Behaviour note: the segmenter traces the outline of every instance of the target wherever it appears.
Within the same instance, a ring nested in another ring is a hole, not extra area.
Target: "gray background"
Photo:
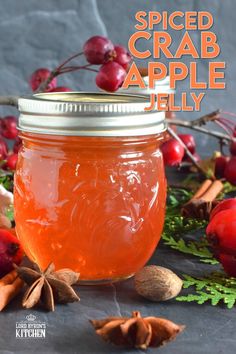
[[[236,72],[235,67],[236,49],[235,20],[236,0],[210,0],[206,1],[196,0],[153,0],[149,1],[133,0],[16,0],[0,1],[0,94],[25,93],[30,92],[27,81],[32,71],[40,67],[54,68],[57,64],[70,55],[81,50],[83,44],[90,36],[98,34],[108,36],[116,43],[127,45],[130,35],[135,31],[134,27],[135,21],[134,15],[138,10],[153,11],[162,11],[167,10],[171,12],[177,10],[187,11],[196,10],[205,10],[213,13],[215,20],[214,30],[218,36],[218,40],[222,50],[219,59],[227,62],[226,77],[227,87],[226,91],[209,91],[203,101],[201,113],[179,113],[178,115],[190,119],[222,107],[225,111],[235,111],[234,102],[236,83]],[[60,85],[66,85],[75,90],[96,90],[93,73],[81,71],[60,78]],[[208,71],[208,61],[201,61],[199,69],[199,79],[207,79]],[[207,144],[214,145],[214,141],[210,140],[204,135],[196,138],[202,142],[199,146],[199,151],[204,154]],[[177,98],[182,91],[188,90],[188,81],[179,84],[177,91]],[[180,31],[171,31],[174,41],[178,43],[182,34]],[[194,42],[198,45],[200,32],[192,34]],[[9,114],[10,110],[1,108],[0,114]],[[148,46],[143,40],[140,44],[141,47]],[[183,60],[189,62],[189,58]]]

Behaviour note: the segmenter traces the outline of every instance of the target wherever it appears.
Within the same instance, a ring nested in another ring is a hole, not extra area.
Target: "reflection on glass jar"
[[[104,117],[97,118],[98,108],[90,107],[95,117],[83,117],[81,122],[85,121],[83,129],[73,126],[62,119],[58,124],[58,118],[48,117],[47,108],[44,109],[45,123],[38,120],[44,117],[35,117],[32,112],[25,114],[28,102],[25,98],[21,108],[23,112],[20,119],[21,135],[23,147],[19,154],[18,166],[15,176],[15,216],[17,233],[27,255],[44,269],[52,260],[57,268],[69,267],[81,273],[81,280],[93,282],[113,281],[131,276],[146,263],[154,251],[159,241],[164,221],[166,186],[162,157],[159,148],[163,134],[163,116],[151,129],[148,114],[145,121],[139,125],[134,127],[132,122],[121,126],[120,121],[123,115],[118,118],[119,122],[114,122],[114,114],[104,114],[106,120],[113,120],[111,130],[104,132]],[[102,104],[105,95],[101,95],[97,98],[90,94],[90,101],[97,100],[97,106]],[[77,100],[89,109],[88,103],[84,102],[81,96],[77,93]],[[35,103],[46,101],[48,93],[37,99]],[[63,113],[70,121],[70,116],[76,117],[71,108],[72,113]],[[134,112],[126,114],[126,120],[131,121]],[[109,105],[113,107],[117,96],[112,94],[113,100]],[[140,134],[146,130],[150,129],[148,134]],[[59,100],[65,99],[61,93]],[[78,124],[78,119],[72,123]],[[132,136],[135,128],[137,132]],[[49,119],[53,121],[50,126]],[[58,126],[51,127],[54,123]],[[58,94],[55,98],[58,102]],[[79,136],[86,132],[85,136]],[[122,100],[127,100],[127,96]]]

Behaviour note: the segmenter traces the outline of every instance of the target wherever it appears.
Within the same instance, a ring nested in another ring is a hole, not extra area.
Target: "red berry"
[[[236,154],[236,141],[232,141],[229,147],[231,155],[235,156]]]
[[[31,86],[32,91],[36,91],[42,82],[44,81],[50,76],[51,72],[49,69],[45,68],[40,68],[33,72],[29,80],[30,88]],[[53,78],[51,82],[48,85],[46,91],[50,91],[52,89],[56,87],[57,83],[57,79],[55,78]]]
[[[2,277],[8,273],[13,269],[13,264],[20,264],[21,261],[23,256],[23,251],[21,246],[17,238],[9,231],[4,229],[0,229],[0,277]]]
[[[56,87],[50,90],[49,92],[72,92],[73,90],[67,87],[59,86],[57,87]]]
[[[222,253],[219,254],[218,259],[222,265],[225,271],[229,276],[236,277],[236,253],[235,251],[235,255],[228,254]]]
[[[83,50],[84,54],[88,62],[92,64],[102,64],[109,60],[109,57],[112,51],[114,51],[114,46],[113,44],[108,38],[100,36],[93,36],[84,43]]]
[[[223,266],[226,272],[231,276],[236,276],[236,210],[232,209],[227,209],[217,213],[212,219],[208,225],[206,230],[207,238],[214,251],[215,255],[219,260]]]
[[[111,61],[107,63],[103,65],[102,65],[96,77],[96,83],[98,87],[104,90],[109,92],[113,92],[117,90],[122,84],[124,80],[127,73],[123,67],[117,63],[113,61]]]
[[[1,120],[0,127],[1,125],[1,132],[2,136],[8,139],[14,139],[18,136],[17,123],[17,118],[14,116],[7,116],[2,119]]]
[[[131,55],[130,54],[125,47],[121,46],[115,46],[115,52],[114,61],[121,65],[124,69],[128,69],[127,68],[132,59]]]
[[[18,154],[14,153],[15,154],[8,155],[6,161],[6,167],[11,170],[15,170],[16,168],[17,161],[18,157]]]
[[[18,136],[15,140],[15,142],[13,146],[13,151],[16,155],[18,153],[20,148],[21,148],[22,144],[22,141]]]
[[[223,178],[224,176],[225,169],[228,162],[230,158],[225,156],[220,156],[215,159],[215,176],[218,178]]]
[[[4,158],[7,156],[8,148],[6,142],[2,139],[0,137],[0,160],[6,159]]]
[[[198,153],[195,152],[193,155],[193,156],[198,163],[201,159]],[[184,159],[184,161],[192,163],[192,161],[189,156],[185,156]]]
[[[184,150],[183,146],[176,140],[174,139],[170,139],[162,144],[161,146],[161,150],[163,155],[164,163],[169,166],[174,166],[180,164],[184,156],[185,151]]]
[[[221,211],[229,209],[236,209],[236,198],[230,198],[222,201],[214,207],[214,208],[211,212],[210,216],[210,220],[212,220],[213,217]]]
[[[227,181],[234,185],[236,185],[236,157],[232,157],[228,162],[225,168],[224,175]]]
[[[184,143],[187,147],[189,151],[193,154],[195,153],[196,147],[195,139],[194,139],[193,135],[189,134],[179,134],[179,137]]]

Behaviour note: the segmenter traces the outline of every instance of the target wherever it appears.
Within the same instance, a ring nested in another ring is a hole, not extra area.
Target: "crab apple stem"
[[[185,144],[184,143],[173,130],[169,127],[168,126],[167,130],[170,135],[182,145],[187,155],[190,159],[195,167],[196,167],[199,172],[205,176],[207,176],[207,174],[206,173],[198,163],[193,155],[189,150]]]
[[[179,119],[166,119],[166,122],[172,125],[184,127],[189,129],[197,131],[207,135],[212,136],[218,139],[224,140],[229,142],[232,141],[232,137],[231,137],[228,135],[221,133],[220,132],[207,129],[200,126],[198,126],[197,127],[196,122],[193,126],[192,121],[188,121]]]
[[[220,127],[231,137],[232,133],[233,133],[232,129],[227,126],[228,125],[224,123],[220,120],[222,119],[217,119],[219,120],[215,120],[214,123]]]
[[[91,68],[92,65],[90,64],[85,64],[87,65],[79,66],[73,66],[63,67],[59,67],[52,71],[48,78],[44,81],[43,81],[35,92],[35,93],[39,93],[44,92],[49,84],[53,79],[55,77],[65,73],[72,72],[79,70],[86,70],[94,72],[99,72],[95,69]]]
[[[221,113],[227,115],[231,116],[236,117],[236,114],[234,113],[225,111],[221,111]]]
[[[88,65],[80,66],[71,66],[63,68],[60,70],[60,74],[65,73],[72,72],[78,70],[86,70],[94,72],[98,73],[97,72],[99,71],[90,67],[92,65],[90,64],[86,64]]]
[[[60,72],[56,69],[54,70],[53,70],[46,80],[41,83],[38,88],[34,93],[39,93],[44,92],[49,84],[53,79],[54,78],[60,74]]]
[[[60,64],[57,68],[57,69],[59,72],[62,67],[63,67],[69,62],[79,56],[83,55],[85,53],[81,52],[79,53],[77,53],[73,55]]]
[[[212,112],[199,118],[194,120],[191,122],[193,126],[196,125],[198,126],[205,125],[207,122],[217,120],[215,119],[219,118],[219,114],[221,113],[221,110],[218,109],[218,110]]]
[[[19,96],[0,96],[0,105],[5,105],[18,107],[18,102]]]

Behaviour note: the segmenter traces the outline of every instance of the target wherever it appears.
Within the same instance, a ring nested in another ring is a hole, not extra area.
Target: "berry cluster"
[[[185,152],[185,150],[183,146],[180,142],[173,138],[171,138],[162,144],[161,149],[162,152],[165,165],[170,166],[178,166],[183,161],[189,161],[189,157],[188,156]],[[196,152],[196,143],[194,137],[190,134],[179,134],[178,136],[184,144],[193,155],[197,161],[201,159],[199,156]]]
[[[15,170],[17,159],[19,149],[21,145],[21,140],[18,136],[17,123],[17,118],[14,116],[6,116],[0,120],[0,160],[1,168],[4,169],[11,170]],[[14,140],[13,151],[14,152],[9,152],[8,150],[8,146],[5,139],[10,140]]]
[[[17,238],[8,230],[0,229],[0,277],[2,277],[12,270],[13,268],[13,264],[20,264],[22,260],[24,252]]]
[[[61,74],[71,72],[82,69],[96,72],[96,83],[99,88],[111,92],[116,91],[122,84],[125,78],[127,69],[131,61],[131,57],[126,48],[122,46],[113,44],[110,39],[100,36],[94,36],[87,40],[83,47],[83,52],[72,56],[52,71],[47,68],[40,68],[33,72],[29,80],[29,85],[33,92],[41,91],[41,87],[45,85],[42,90],[44,92],[68,92],[73,90],[68,87],[62,86],[58,86],[58,80],[57,76]],[[14,116],[6,116],[0,120],[0,165],[2,169],[15,170],[18,152],[22,144],[21,140],[18,136],[17,125],[17,118]],[[72,66],[67,64],[80,55],[84,56],[88,64],[81,66]],[[13,151],[9,153],[6,139],[14,140]],[[99,70],[92,69],[91,65],[100,65]]]
[[[236,199],[234,198],[224,200],[217,205],[212,211],[210,217],[210,222],[207,227],[206,232],[208,240],[213,250],[216,257],[220,262],[223,266],[226,272],[231,276],[236,277],[236,232],[235,228],[236,222]]]
[[[112,42],[108,38],[100,36],[95,36],[87,40],[83,47],[83,51],[85,56],[87,60],[90,64],[101,65],[101,66],[96,76],[96,83],[98,87],[106,91],[113,92],[117,90],[122,84],[125,78],[126,74],[126,70],[131,61],[131,57],[125,47],[121,46],[114,46]]]
[[[47,80],[51,76],[51,72],[49,69],[45,68],[40,68],[35,71],[32,74],[29,80],[29,83],[31,88],[33,92],[37,91],[41,84]],[[57,78],[55,77],[53,77],[47,85],[45,90],[43,91],[48,92],[69,92],[73,90],[69,88],[64,86],[57,86]]]
[[[221,156],[216,158],[215,163],[215,173],[216,177],[220,178],[224,178],[229,182],[234,185],[236,185],[236,140],[233,140],[229,146],[229,148],[230,156]],[[236,129],[234,129],[233,136],[235,139],[236,137]]]
[[[44,81],[50,80],[43,91],[50,92],[60,92],[73,91],[67,87],[57,86],[57,75],[82,69],[94,71],[96,72],[96,83],[99,88],[106,91],[113,92],[119,89],[124,81],[126,74],[126,70],[128,67],[132,58],[126,48],[120,45],[114,46],[110,39],[100,36],[93,36],[85,42],[82,53],[77,54],[68,59],[52,72],[46,68],[41,68],[37,70],[31,75],[29,83],[33,92],[37,91]],[[68,66],[69,62],[79,56],[83,54],[88,63],[83,66]],[[101,65],[98,71],[90,67],[93,65]]]
[[[190,134],[179,134],[178,137],[185,145],[181,144],[177,139],[171,138],[164,142],[161,147],[162,152],[165,165],[170,166],[180,166],[182,162],[191,162],[191,161],[184,148],[184,145],[193,156],[196,162],[200,162],[200,156],[196,152],[196,143],[193,136]],[[214,159],[215,164],[214,173],[215,177],[220,179],[224,179],[229,182],[233,185],[236,185],[236,129],[235,122],[232,121],[233,128],[231,132],[228,130],[229,137],[231,137],[231,141],[228,146],[229,150],[229,154],[220,154]],[[227,120],[228,125],[230,120]],[[225,128],[223,124],[221,126]]]

